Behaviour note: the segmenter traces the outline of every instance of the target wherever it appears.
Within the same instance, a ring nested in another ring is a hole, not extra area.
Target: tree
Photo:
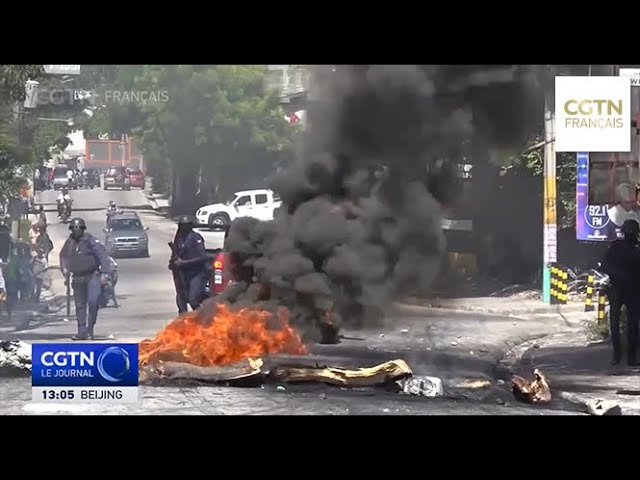
[[[192,211],[197,205],[226,195],[238,188],[266,177],[291,148],[296,130],[286,122],[276,94],[265,91],[264,83],[266,66],[196,66],[190,65],[152,66],[121,66],[118,78],[109,88],[115,91],[144,94],[145,100],[129,99],[101,105],[87,127],[92,133],[131,134],[138,139],[147,164],[153,171],[157,182],[162,173],[168,173],[167,183],[173,199],[173,206],[176,211]]]

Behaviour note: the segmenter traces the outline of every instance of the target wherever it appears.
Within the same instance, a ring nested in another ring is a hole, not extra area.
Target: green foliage
[[[25,83],[29,80],[33,80],[38,81],[44,77],[44,68],[40,65],[0,65],[0,104],[5,104],[24,100],[25,96]]]
[[[155,93],[157,101],[140,101],[106,102],[106,97],[84,129],[91,139],[104,134],[117,138],[123,133],[135,136],[138,140],[146,162],[155,172],[156,180],[160,180],[161,173],[173,172],[178,185],[171,190],[183,190],[182,195],[191,196],[198,191],[204,195],[213,192],[222,193],[240,187],[247,182],[263,180],[292,147],[297,129],[286,122],[276,94],[267,92],[265,88],[266,66],[238,65],[163,65],[130,66],[119,66],[117,81],[104,87],[104,91],[137,92],[149,96]]]

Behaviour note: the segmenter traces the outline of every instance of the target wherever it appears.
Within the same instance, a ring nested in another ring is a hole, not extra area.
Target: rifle
[[[70,321],[71,311],[71,295],[70,278],[70,274],[67,273],[65,276],[66,294],[66,311],[67,319],[69,319]]]
[[[168,246],[170,247],[171,251],[171,255],[169,263],[169,268],[172,272],[174,284],[177,292],[179,291],[185,293],[185,286],[181,271],[175,267],[175,261],[179,258],[176,247],[174,242],[168,242]]]

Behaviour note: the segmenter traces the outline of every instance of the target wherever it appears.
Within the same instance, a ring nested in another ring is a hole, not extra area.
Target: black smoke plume
[[[441,223],[441,203],[449,200],[457,185],[456,170],[464,142],[474,135],[474,112],[467,94],[471,90],[514,81],[519,70],[514,66],[490,67],[475,66],[362,66],[338,67],[315,73],[318,90],[308,112],[310,134],[304,154],[297,164],[278,177],[272,186],[284,202],[273,222],[262,222],[249,218],[237,219],[231,227],[225,249],[235,265],[234,275],[238,282],[219,299],[237,305],[285,306],[290,310],[294,324],[308,325],[329,320],[337,325],[344,322],[362,323],[376,317],[391,300],[416,289],[428,287],[440,269],[445,244]]]

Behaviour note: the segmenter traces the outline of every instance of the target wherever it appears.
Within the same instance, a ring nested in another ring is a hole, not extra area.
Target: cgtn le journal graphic
[[[32,347],[32,398],[33,402],[74,403],[129,403],[138,401],[138,344],[98,343],[75,343],[71,344],[59,343],[52,344],[34,343]]]
[[[582,77],[558,76],[555,80],[555,151],[560,152],[629,152],[631,148],[631,85],[628,77],[610,76]]]

